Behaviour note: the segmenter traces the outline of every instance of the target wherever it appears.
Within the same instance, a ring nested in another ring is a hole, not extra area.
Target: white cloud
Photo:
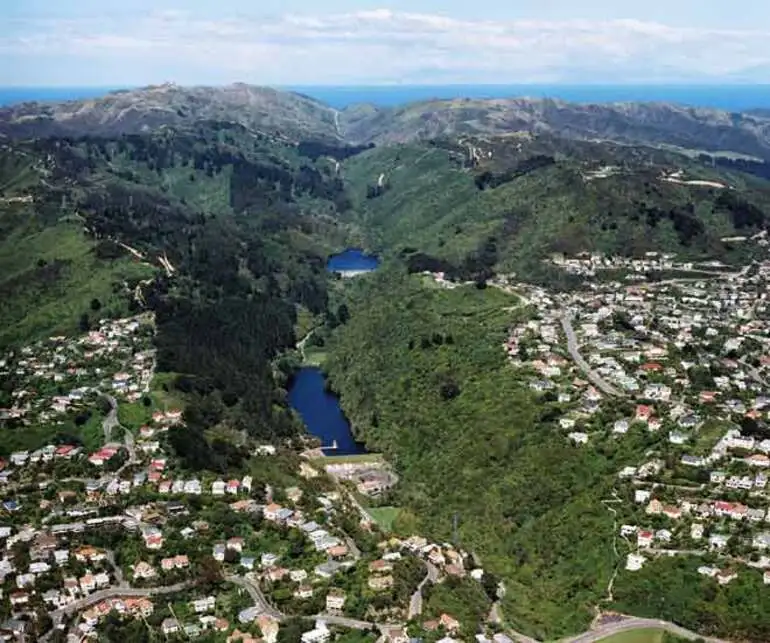
[[[200,77],[288,84],[337,82],[370,83],[391,81],[430,82],[432,73],[439,82],[514,82],[610,80],[705,80],[770,65],[770,52],[765,48],[770,31],[750,31],[683,28],[631,19],[607,21],[465,21],[438,15],[398,12],[384,9],[332,15],[288,15],[277,18],[200,19],[188,12],[164,11],[142,18],[115,20],[101,18],[61,21],[19,21],[0,32],[0,51],[25,56],[41,55],[85,62],[96,59],[114,61],[116,82],[130,81],[119,76],[127,70],[151,75],[153,68],[183,70],[185,83]]]

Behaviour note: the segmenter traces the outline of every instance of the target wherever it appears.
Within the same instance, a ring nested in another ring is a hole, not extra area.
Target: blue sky
[[[756,0],[729,3],[722,0],[488,0],[482,3],[465,0],[324,0],[134,0],[115,6],[108,0],[1,0],[0,11],[0,86],[131,86],[172,81],[184,84],[221,84],[238,81],[276,85],[482,83],[712,83],[730,81],[770,84],[770,1]]]

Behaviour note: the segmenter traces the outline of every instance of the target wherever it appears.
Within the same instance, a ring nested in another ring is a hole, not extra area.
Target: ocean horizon
[[[733,112],[753,109],[770,108],[770,85],[617,85],[518,84],[484,85],[458,84],[454,85],[384,85],[362,86],[281,86],[276,88],[301,93],[340,110],[352,104],[368,103],[388,107],[418,101],[459,98],[486,99],[519,97],[548,98],[583,103],[642,102],[665,102],[694,107],[715,108]],[[0,87],[0,105],[6,106],[30,101],[55,102],[99,97],[113,91],[131,88],[115,87],[74,87]]]

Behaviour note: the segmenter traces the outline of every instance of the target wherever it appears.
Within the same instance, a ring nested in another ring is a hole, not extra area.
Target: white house
[[[330,637],[330,633],[324,621],[317,620],[314,629],[304,632],[301,636],[302,643],[326,643]]]
[[[636,554],[631,553],[627,555],[626,570],[631,571],[637,571],[641,569],[646,561],[646,557]]]

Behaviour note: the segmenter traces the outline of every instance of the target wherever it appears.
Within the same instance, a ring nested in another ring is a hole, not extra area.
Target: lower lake
[[[299,413],[311,434],[319,438],[323,447],[332,447],[336,440],[337,449],[330,448],[325,452],[329,455],[348,455],[366,453],[364,446],[354,440],[350,424],[341,409],[338,398],[325,389],[325,376],[320,369],[313,367],[304,367],[297,372],[290,387],[288,399],[291,407]]]
[[[327,263],[327,269],[331,272],[337,272],[346,275],[356,274],[374,271],[378,268],[380,261],[378,257],[370,255],[359,249],[348,249],[343,252],[331,256]]]

